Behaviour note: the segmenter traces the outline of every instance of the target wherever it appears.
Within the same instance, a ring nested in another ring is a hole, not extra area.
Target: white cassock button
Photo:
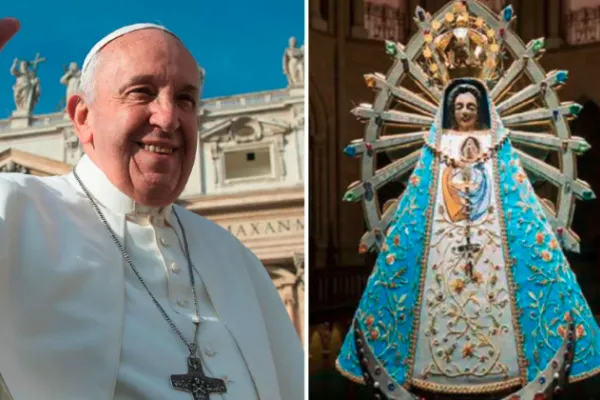
[[[178,299],[177,301],[177,305],[179,305],[181,307],[188,307],[189,303],[187,300]]]
[[[160,242],[163,246],[168,247],[169,247],[169,243],[167,241],[164,237],[161,237],[160,240]]]
[[[205,347],[205,352],[206,356],[210,357],[214,357],[217,353],[215,351],[208,347]]]
[[[171,271],[176,274],[178,274],[180,272],[180,268],[179,267],[175,262],[171,262],[170,265]]]
[[[192,322],[195,324],[199,324],[200,322],[200,320],[198,316],[196,315],[195,314],[192,318]]]

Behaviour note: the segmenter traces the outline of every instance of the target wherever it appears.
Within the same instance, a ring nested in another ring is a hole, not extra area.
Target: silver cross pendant
[[[227,391],[225,382],[220,379],[212,378],[208,377],[204,374],[201,361],[198,357],[190,356],[188,359],[188,374],[171,375],[171,384],[173,388],[191,393],[194,400],[210,400],[209,395],[213,393],[224,393]]]

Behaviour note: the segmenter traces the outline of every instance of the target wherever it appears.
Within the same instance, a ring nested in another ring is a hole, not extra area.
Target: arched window
[[[568,44],[577,45],[598,42],[600,41],[600,0],[565,0],[566,10],[566,40]]]
[[[407,0],[363,0],[364,20],[364,27],[367,33],[367,38],[375,40],[391,40],[403,43],[407,41],[410,27],[409,23],[412,22],[409,14]]]

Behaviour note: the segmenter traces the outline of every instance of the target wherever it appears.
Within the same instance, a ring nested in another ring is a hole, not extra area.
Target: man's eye
[[[192,106],[192,107],[196,105],[196,101],[194,97],[189,95],[181,95],[178,100],[181,102],[187,103],[186,104],[186,106]]]
[[[135,88],[130,91],[130,93],[138,95],[144,95],[151,96],[153,95],[153,91],[149,88],[143,87],[138,87],[140,88]]]

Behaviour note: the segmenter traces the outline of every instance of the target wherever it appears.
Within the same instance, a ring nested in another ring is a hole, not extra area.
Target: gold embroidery
[[[500,170],[505,173],[504,165],[500,166],[501,162],[497,152],[493,157],[493,163],[495,182],[495,188],[496,202],[498,205],[499,224],[501,229],[502,242],[502,246],[505,264],[507,266],[506,271],[506,277],[508,281],[509,295],[514,332],[522,385],[525,386],[528,381],[528,376],[527,365],[523,347],[523,338],[516,301],[516,286],[514,282],[514,278],[512,272],[512,261],[508,247],[508,238],[506,232],[506,224],[500,191],[504,189],[500,185]],[[506,217],[510,218],[510,214]]]
[[[414,378],[411,382],[413,386],[419,389],[431,391],[442,394],[481,394],[492,393],[505,390],[519,386],[521,383],[519,378],[514,378],[502,382],[498,382],[476,385],[444,385],[421,380]]]

